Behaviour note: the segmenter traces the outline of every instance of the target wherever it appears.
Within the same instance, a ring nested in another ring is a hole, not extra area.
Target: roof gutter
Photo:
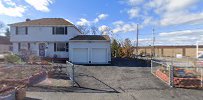
[[[48,26],[70,26],[74,27],[74,25],[18,25],[10,24],[6,24],[9,26],[45,26],[43,27]]]
[[[90,41],[94,41],[103,42],[110,42],[110,40],[68,40],[71,42],[77,42],[88,41],[86,42]]]

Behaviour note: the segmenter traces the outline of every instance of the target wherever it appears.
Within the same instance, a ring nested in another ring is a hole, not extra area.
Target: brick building
[[[191,57],[195,58],[196,56],[196,45],[183,45],[181,46],[158,46],[152,47],[154,46],[149,46],[139,47],[138,52],[138,54],[143,55],[152,55],[153,53],[153,51],[155,51],[154,55],[160,57],[176,57],[178,55],[182,55],[184,57]],[[203,45],[200,45],[199,47],[199,51],[203,51]],[[136,55],[136,48],[134,52]]]

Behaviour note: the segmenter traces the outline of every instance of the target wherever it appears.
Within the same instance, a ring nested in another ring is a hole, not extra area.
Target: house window
[[[57,52],[55,51],[60,52],[68,52],[68,43],[64,43],[62,42],[60,43],[54,43],[54,51]]]
[[[25,50],[30,50],[30,43],[18,43],[18,51]]]
[[[54,32],[51,32],[55,35],[67,35],[67,27],[53,27],[52,30]]]
[[[27,35],[28,33],[28,27],[16,27],[16,35]]]

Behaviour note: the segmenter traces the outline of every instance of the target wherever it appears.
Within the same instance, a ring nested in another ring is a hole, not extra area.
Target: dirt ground
[[[122,60],[116,60],[119,62],[114,62],[114,64],[106,66],[99,65],[95,66],[89,66],[79,65],[75,66],[76,74],[75,72],[76,77],[75,78],[77,83],[77,87],[71,87],[63,88],[64,91],[52,91],[48,92],[32,91],[27,92],[27,95],[26,100],[57,100],[55,99],[62,100],[117,100],[203,100],[203,90],[182,89],[178,88],[171,88],[150,73],[150,67],[146,67],[142,66],[140,67],[136,67],[140,65],[139,64],[143,65],[144,63],[142,61],[131,62],[133,61],[127,62],[125,60],[125,64],[122,64]]]

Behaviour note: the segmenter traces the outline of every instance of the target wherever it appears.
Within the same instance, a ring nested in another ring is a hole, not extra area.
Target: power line
[[[139,38],[139,27],[137,23],[137,36],[136,49],[136,57],[138,54],[138,50]]]
[[[151,55],[155,56],[155,30],[154,27],[152,31],[153,37],[153,54]]]

